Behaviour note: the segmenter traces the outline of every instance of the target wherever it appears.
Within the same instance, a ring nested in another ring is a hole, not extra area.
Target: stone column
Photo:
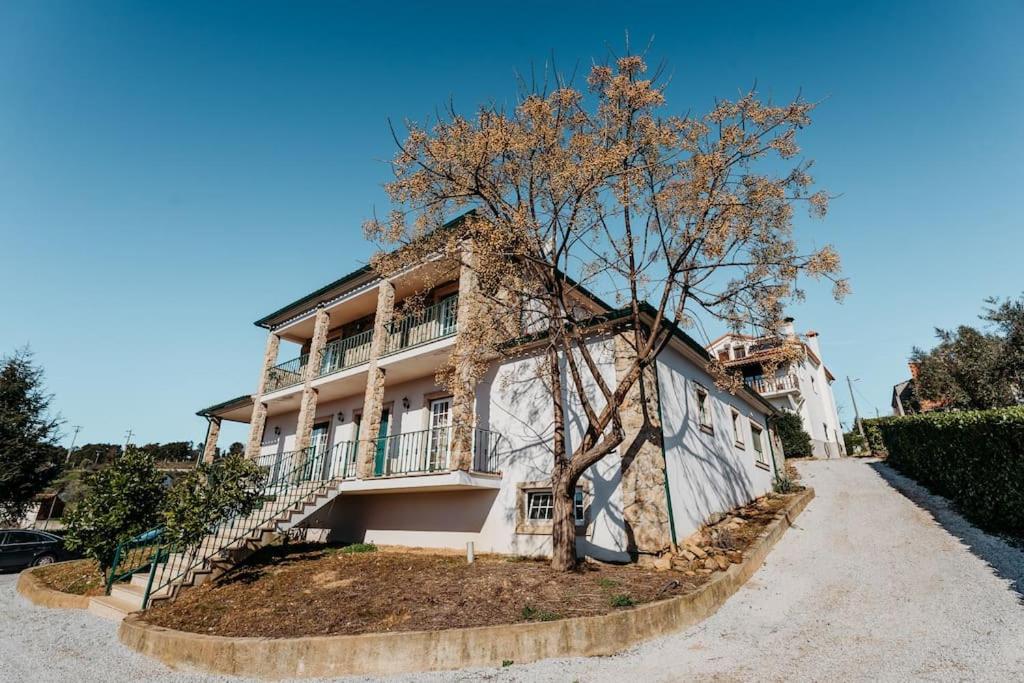
[[[629,552],[639,555],[659,555],[672,549],[671,525],[666,487],[663,436],[659,415],[657,378],[655,368],[649,366],[627,394],[620,410],[625,436],[621,449],[623,513]],[[615,336],[615,364],[617,381],[622,378],[636,355],[632,330]]]
[[[360,441],[357,447],[357,462],[356,473],[359,478],[365,479],[373,477],[373,467],[376,448],[375,440],[379,431],[384,389],[385,373],[378,365],[379,358],[383,355],[389,334],[388,325],[393,318],[395,293],[393,285],[387,281],[382,281],[379,286],[377,308],[369,354],[366,391],[364,399]]]
[[[263,396],[269,371],[276,363],[280,344],[280,336],[271,331],[268,335],[263,362],[258,382],[257,390],[253,397],[253,412],[250,422],[250,432],[246,452],[247,457],[252,458],[258,457],[265,425],[266,413],[266,406],[262,401]]]
[[[457,381],[453,388],[452,409],[452,436],[450,470],[471,470],[473,463],[472,441],[475,424],[475,384],[472,374],[472,366],[467,356],[472,346],[462,342],[467,339],[464,332],[471,334],[472,323],[481,313],[482,303],[478,295],[478,280],[474,269],[475,259],[471,242],[466,244],[463,248],[459,282],[459,296],[457,312],[457,335],[453,353],[453,365]]]
[[[208,431],[202,458],[202,462],[209,464],[215,459],[217,443],[219,437],[219,433],[221,425],[221,418],[217,417],[208,417]]]
[[[303,450],[309,447],[317,405],[318,394],[316,389],[311,386],[311,382],[319,376],[327,334],[330,322],[329,315],[323,307],[319,307],[316,313],[313,336],[303,377],[303,392],[300,405],[294,450]]]

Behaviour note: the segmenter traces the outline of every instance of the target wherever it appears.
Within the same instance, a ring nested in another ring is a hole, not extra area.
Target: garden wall
[[[1024,536],[1024,407],[992,410],[934,413],[886,419],[876,423],[888,455],[888,464],[926,486],[933,492],[951,499],[966,516],[979,526],[987,530]]]

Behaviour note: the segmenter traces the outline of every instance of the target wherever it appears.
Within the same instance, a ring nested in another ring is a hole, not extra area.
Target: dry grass
[[[55,590],[70,594],[91,596],[104,594],[105,588],[105,579],[98,566],[94,560],[85,559],[56,563],[36,570],[36,576],[48,587]]]
[[[638,566],[585,563],[575,572],[554,572],[545,561],[499,556],[479,556],[473,565],[466,564],[464,556],[419,549],[399,549],[355,553],[321,545],[299,544],[266,548],[217,581],[183,592],[174,603],[160,603],[147,612],[147,621],[167,628],[223,636],[289,637],[458,628],[597,615],[692,592],[731,562],[739,562],[746,548],[791,496],[770,495],[736,510],[716,525],[701,530],[708,560],[689,561],[681,556],[674,559],[670,571]],[[719,556],[725,561],[714,567],[704,565]]]

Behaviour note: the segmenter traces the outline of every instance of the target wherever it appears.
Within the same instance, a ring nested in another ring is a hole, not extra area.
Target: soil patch
[[[57,563],[35,569],[35,575],[46,587],[65,593],[88,596],[101,595],[105,592],[105,577],[100,571],[97,563],[93,560],[83,559]]]
[[[708,581],[713,573],[741,560],[743,551],[791,496],[771,495],[733,512],[703,530],[707,540],[705,557],[691,561],[682,555],[672,558],[671,568],[586,563],[574,572],[554,572],[546,561],[500,556],[479,556],[471,566],[462,556],[429,552],[346,552],[344,548],[310,544],[268,547],[216,581],[183,592],[173,603],[160,603],[146,612],[146,622],[177,630],[231,637],[292,637],[446,629],[549,620],[603,614],[692,592]],[[713,565],[704,561],[721,554],[721,563]]]

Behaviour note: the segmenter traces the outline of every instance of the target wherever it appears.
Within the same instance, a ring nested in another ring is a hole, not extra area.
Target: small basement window
[[[553,518],[553,495],[550,489],[526,491],[526,500],[527,520],[532,523],[541,522],[550,522]],[[582,489],[577,487],[574,498],[574,520],[577,526],[585,524],[584,505],[584,493]]]

